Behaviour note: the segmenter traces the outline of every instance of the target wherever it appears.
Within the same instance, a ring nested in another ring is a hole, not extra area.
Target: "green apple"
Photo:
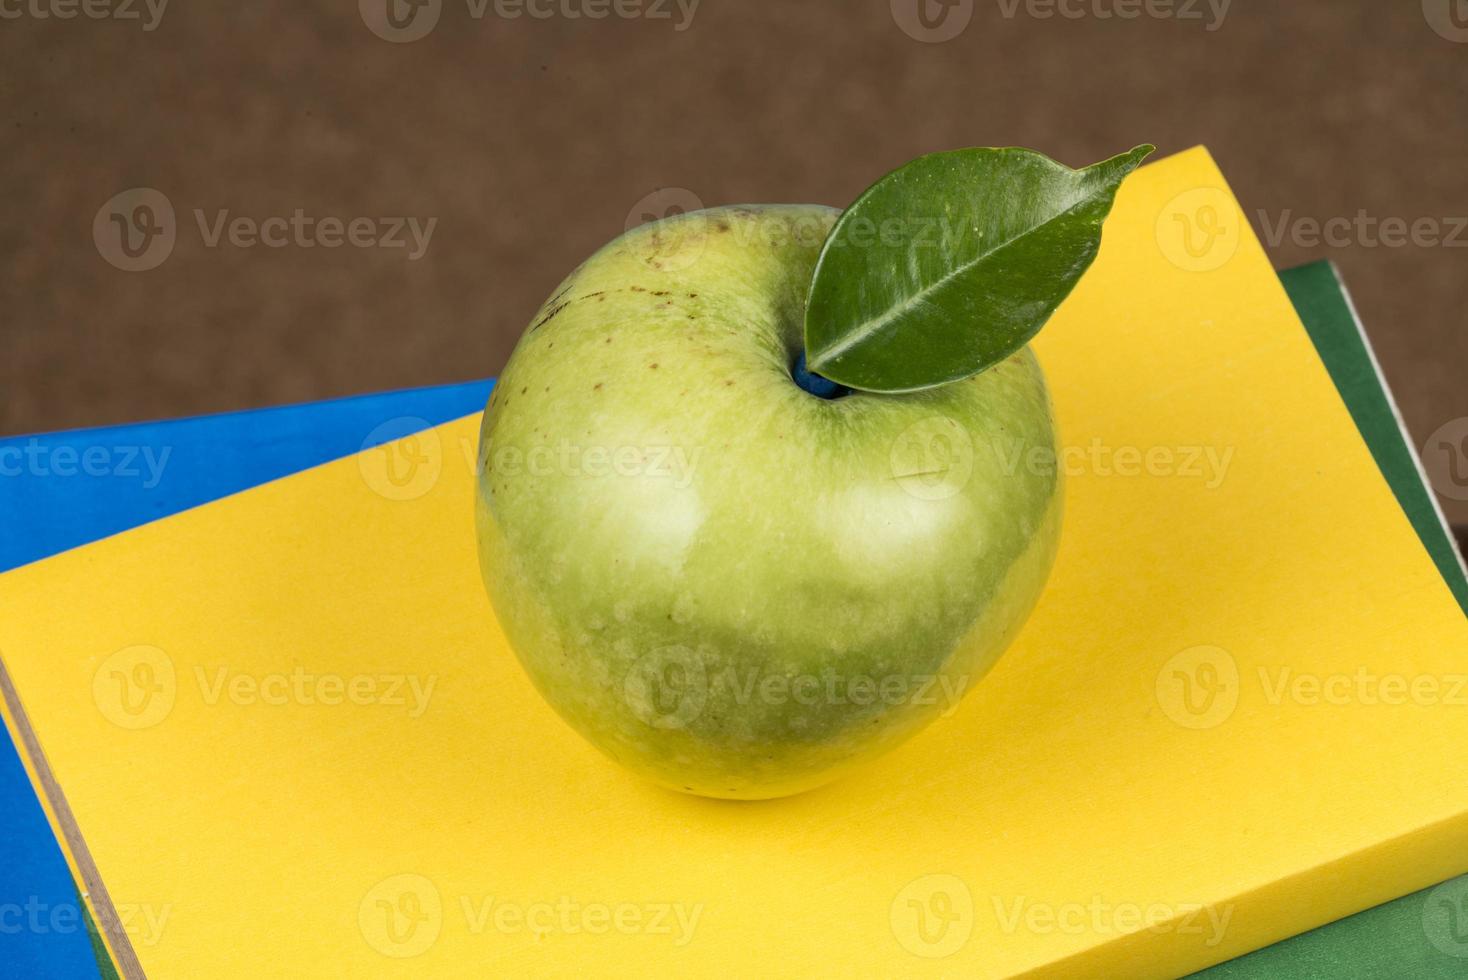
[[[702,210],[639,227],[605,246],[560,284],[518,344],[489,401],[480,439],[477,521],[482,574],[500,623],[534,685],[568,723],[614,760],[670,789],[715,797],[765,799],[808,790],[893,747],[957,705],[1013,639],[1041,592],[1057,550],[1062,500],[1055,427],[1041,368],[1027,346],[974,377],[915,392],[818,397],[793,381],[811,272],[838,211],[814,206],[756,206]]]

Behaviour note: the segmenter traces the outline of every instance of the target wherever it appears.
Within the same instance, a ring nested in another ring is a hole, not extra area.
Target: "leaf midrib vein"
[[[829,363],[871,338],[875,334],[916,306],[927,301],[928,296],[955,277],[972,269],[988,258],[1024,237],[1070,214],[1083,205],[1092,201],[1096,195],[1088,195],[1061,211],[976,255],[972,261],[959,265],[929,285],[916,292],[900,303],[889,308],[880,316],[867,321],[853,330],[810,364],[812,368]]]

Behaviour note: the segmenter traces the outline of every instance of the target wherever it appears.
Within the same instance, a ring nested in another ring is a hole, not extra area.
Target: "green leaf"
[[[1155,148],[1147,145],[1081,170],[1075,170],[1023,148],[971,148],[923,156],[879,180],[842,214],[826,241],[814,272],[805,317],[806,354],[810,370],[849,387],[876,393],[921,390],[972,376],[1016,352],[1037,333],[1091,264],[1099,248],[1101,229],[1122,180]]]

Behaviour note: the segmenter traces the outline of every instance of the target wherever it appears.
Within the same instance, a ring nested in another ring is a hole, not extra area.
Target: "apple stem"
[[[831,400],[850,394],[851,389],[811,371],[807,368],[805,351],[803,349],[798,355],[792,370],[793,381],[803,390],[822,399]]]

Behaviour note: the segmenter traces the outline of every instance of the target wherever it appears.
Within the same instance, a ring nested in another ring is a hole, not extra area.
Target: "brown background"
[[[37,18],[28,8],[54,0],[3,0],[21,18],[0,20],[0,175],[7,190],[0,230],[0,433],[15,433],[247,407],[495,374],[530,315],[566,271],[623,227],[636,202],[660,187],[686,188],[706,204],[760,201],[848,202],[877,175],[925,151],[974,144],[1031,145],[1078,166],[1146,139],[1166,153],[1208,143],[1251,215],[1442,218],[1468,214],[1468,46],[1435,33],[1419,0],[1235,1],[1215,31],[1204,0],[1201,19],[1095,17],[1116,0],[1069,0],[1085,17],[1040,19],[1024,1],[976,0],[968,28],[948,43],[920,44],[901,30],[886,0],[703,0],[685,31],[673,20],[471,19],[464,0],[445,0],[438,27],[417,43],[390,44],[370,32],[354,0],[174,0],[151,33],[137,21]],[[1342,267],[1418,444],[1445,422],[1468,415],[1467,247],[1304,247],[1286,242],[1270,249],[1278,267],[1329,257]],[[426,257],[409,263],[402,250],[204,247],[192,209],[252,216],[420,216],[440,219]],[[178,211],[178,244],[164,265],[144,274],[114,270],[92,244],[92,217],[113,194],[138,185],[160,189]],[[1445,501],[1455,519],[1468,521],[1468,505]]]

